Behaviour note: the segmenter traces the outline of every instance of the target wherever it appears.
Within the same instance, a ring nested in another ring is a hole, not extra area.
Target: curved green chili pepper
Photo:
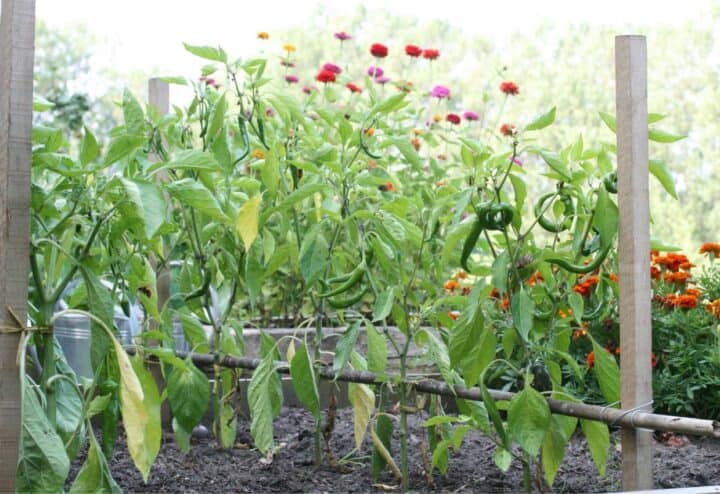
[[[239,157],[233,162],[233,167],[248,156],[250,151],[250,140],[245,120],[240,113],[238,116],[238,126],[244,141],[244,145]]]
[[[490,230],[502,230],[513,221],[514,213],[514,208],[508,203],[501,202],[482,206],[481,206],[477,212],[483,228]]]
[[[185,296],[184,299],[186,302],[195,298],[197,298],[208,293],[208,291],[211,279],[211,274],[209,269],[205,269],[204,278],[202,286],[190,293]]]
[[[534,318],[542,321],[546,321],[550,319],[552,317],[553,313],[553,308],[551,308],[546,311],[544,311],[544,312],[539,309],[535,309],[534,316]]]
[[[595,258],[587,265],[574,264],[562,258],[552,258],[546,259],[546,262],[557,265],[562,268],[570,272],[578,274],[586,274],[591,272],[598,268],[606,258],[610,251],[613,243],[609,243],[597,253]]]
[[[360,291],[356,294],[344,299],[336,299],[328,298],[327,301],[330,306],[336,309],[344,309],[349,307],[359,302],[364,296],[367,293],[368,289],[367,287],[362,287]]]
[[[568,229],[571,225],[572,221],[571,217],[575,210],[571,197],[567,194],[560,193],[559,198],[565,207],[564,215],[566,219],[561,222],[556,223],[545,218],[544,211],[545,203],[557,194],[553,192],[545,194],[539,198],[534,207],[534,213],[540,226],[547,231],[553,233],[559,233]]]
[[[465,240],[463,247],[460,263],[464,270],[470,272],[467,262],[472,252],[483,229],[483,224],[478,214],[469,235]]]
[[[261,143],[266,150],[269,150],[270,148],[266,142],[265,137],[263,121],[260,115],[258,115],[256,121],[257,121],[258,133],[258,137]]]
[[[360,282],[363,277],[365,273],[365,262],[363,262],[355,268],[350,274],[349,278],[339,286],[332,290],[328,292],[323,293],[319,295],[321,298],[325,298],[345,292],[349,290],[354,286]]]
[[[606,297],[602,297],[599,301],[597,306],[589,311],[585,311],[581,317],[581,321],[590,321],[598,319],[604,312],[607,305],[607,301]]]
[[[618,190],[617,179],[617,175],[614,171],[606,174],[603,178],[603,183],[605,188],[608,193],[617,194]]]

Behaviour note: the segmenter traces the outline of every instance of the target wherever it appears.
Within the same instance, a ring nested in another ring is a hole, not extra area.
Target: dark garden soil
[[[170,434],[166,434],[160,454],[146,485],[130,460],[123,437],[119,438],[110,466],[114,477],[125,492],[181,493],[227,493],[292,492],[355,493],[387,490],[394,485],[393,477],[386,471],[376,484],[370,478],[369,456],[371,447],[367,438],[361,455],[342,462],[338,469],[327,466],[316,468],[312,463],[313,443],[313,418],[302,409],[286,408],[275,424],[275,438],[280,447],[271,463],[265,462],[253,447],[247,422],[240,424],[236,448],[228,450],[218,450],[215,441],[209,438],[194,438],[190,453],[186,456],[178,450]],[[448,476],[433,475],[433,487],[427,484],[422,467],[420,434],[423,417],[411,415],[411,490],[415,492],[472,492],[485,493],[522,492],[522,470],[515,462],[507,473],[501,472],[493,462],[493,443],[478,433],[468,433],[460,451],[451,455]],[[669,488],[720,484],[720,440],[671,436],[654,442],[655,484],[657,488]],[[579,436],[574,437],[566,450],[565,459],[554,485],[553,492],[568,493],[619,491],[619,434],[615,432],[611,436],[612,450],[608,464],[608,478],[599,478],[589,454],[584,440]],[[341,458],[352,450],[354,443],[352,413],[351,409],[340,409],[331,442],[334,457]],[[79,458],[73,466],[72,479],[76,473],[83,459]],[[397,459],[399,447],[395,441],[393,453]]]

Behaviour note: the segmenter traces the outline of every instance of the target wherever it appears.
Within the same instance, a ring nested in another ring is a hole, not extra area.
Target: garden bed
[[[300,408],[285,408],[275,423],[275,440],[281,446],[271,463],[260,461],[262,457],[253,447],[247,421],[240,422],[236,447],[228,450],[219,449],[213,438],[194,438],[190,454],[184,455],[175,445],[172,434],[166,434],[163,446],[146,485],[127,453],[124,434],[120,436],[109,466],[114,477],[125,492],[217,492],[230,493],[263,492],[361,492],[386,490],[396,484],[387,470],[376,483],[370,477],[370,443],[366,439],[362,453],[335,468],[325,465],[318,469],[312,463],[312,440],[314,423],[310,414]],[[415,415],[410,417],[411,432],[410,441],[411,459],[410,489],[422,492],[522,492],[522,468],[515,462],[507,473],[501,472],[493,462],[494,443],[475,432],[467,434],[461,450],[451,456],[447,478],[434,474],[432,487],[428,485],[423,474],[421,455],[421,424],[425,417]],[[720,441],[706,438],[686,440],[684,436],[673,436],[668,440],[654,443],[655,487],[660,488],[684,487],[720,484],[720,471],[716,468],[720,458]],[[620,470],[619,434],[616,430],[611,437],[612,450],[607,468],[608,476],[604,480],[599,477],[591,459],[584,438],[576,433],[567,447],[564,461],[554,485],[554,492],[603,492],[620,490]],[[345,457],[354,443],[352,409],[339,409],[331,446],[336,459]],[[84,454],[74,464],[70,478],[74,477],[84,458]]]

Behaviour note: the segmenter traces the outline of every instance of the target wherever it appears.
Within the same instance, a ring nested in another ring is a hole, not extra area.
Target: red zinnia
[[[423,52],[423,51],[419,46],[410,44],[405,46],[405,51],[408,56],[415,57],[419,57]]]
[[[515,125],[504,123],[500,128],[500,133],[504,136],[511,136],[516,132],[516,128]]]
[[[425,49],[423,52],[423,58],[430,60],[434,60],[438,58],[440,54],[439,50],[435,49]]]
[[[321,70],[316,77],[316,81],[324,83],[335,82],[336,80],[336,75],[334,72],[327,70]]]
[[[505,93],[507,95],[515,95],[519,94],[519,88],[517,84],[511,81],[505,81],[501,83],[500,88],[501,92]]]
[[[346,88],[350,90],[350,91],[354,93],[358,93],[362,92],[362,89],[360,87],[353,83],[351,82],[349,82],[346,84]]]
[[[446,117],[446,120],[453,124],[457,125],[460,124],[461,120],[460,116],[456,114],[452,113],[448,113]]]
[[[387,56],[388,54],[388,48],[384,45],[379,43],[375,43],[371,45],[370,49],[370,53],[375,57],[379,58],[383,58]]]

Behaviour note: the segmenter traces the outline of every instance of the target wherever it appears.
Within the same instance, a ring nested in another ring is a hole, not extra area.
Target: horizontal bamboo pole
[[[607,424],[639,429],[646,429],[720,438],[720,422],[710,420],[663,415],[635,410],[625,410],[581,403],[576,403],[547,398],[550,411],[557,414],[599,421]],[[220,356],[216,359],[215,355],[180,351],[175,351],[176,356],[183,359],[189,356],[196,365],[203,367],[217,365],[227,368],[237,368],[253,370],[260,365],[261,359],[246,357]],[[424,379],[410,383],[416,391],[426,393],[477,401],[483,401],[479,389],[456,385],[452,388],[445,383],[434,379]],[[367,384],[381,384],[387,381],[394,381],[397,376],[391,375],[381,376],[368,371],[345,370],[336,375],[330,366],[321,366],[318,370],[318,374],[322,379]],[[491,397],[498,401],[511,401],[515,393],[497,390],[489,390]],[[287,362],[276,362],[277,371],[284,374],[289,374],[289,366]],[[127,347],[128,353],[135,354],[137,350],[133,347]]]

